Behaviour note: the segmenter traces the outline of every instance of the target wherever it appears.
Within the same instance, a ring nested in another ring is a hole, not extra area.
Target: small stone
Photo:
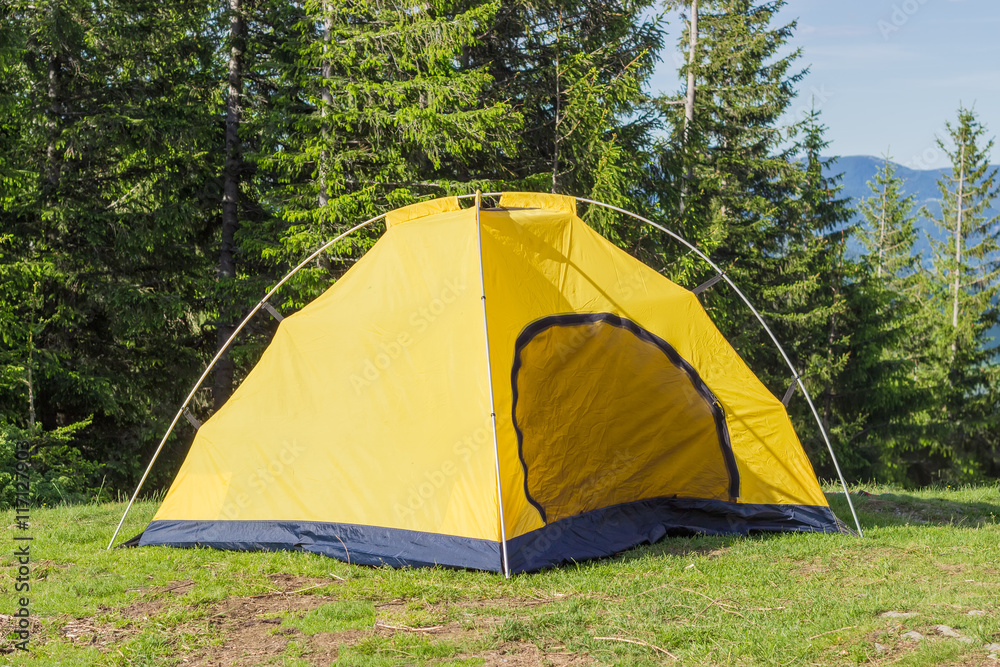
[[[885,652],[885,646],[877,642],[874,645],[876,652],[881,653]]]
[[[983,616],[987,615],[987,612],[982,610],[970,610],[967,614],[967,615],[974,616]]]
[[[956,638],[961,637],[962,635],[949,626],[943,625],[939,625],[935,627],[935,631],[939,634],[944,636]]]
[[[915,631],[908,631],[902,635],[902,637],[912,641],[920,641],[924,639],[923,635]]]
[[[918,614],[915,612],[904,612],[888,611],[881,614],[880,613],[880,617],[889,618],[907,618],[912,617]]]
[[[974,643],[974,639],[973,639],[969,637],[963,637],[965,636],[957,638],[960,643],[970,644]]]
[[[993,651],[1000,651],[1000,643],[989,643],[984,646],[985,649],[992,652]]]

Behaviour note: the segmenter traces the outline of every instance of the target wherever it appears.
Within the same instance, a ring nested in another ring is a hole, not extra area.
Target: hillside
[[[874,178],[878,167],[882,165],[884,159],[871,156],[847,156],[837,158],[828,173],[833,175],[842,174],[842,196],[851,198],[854,202],[872,195],[867,183]],[[912,169],[894,162],[896,170],[896,175],[904,181],[904,193],[915,195],[914,212],[925,206],[936,216],[940,210],[940,194],[937,183],[940,178],[950,173],[950,169],[918,170]],[[916,251],[922,254],[925,260],[929,259],[930,247],[926,237],[941,239],[942,234],[930,220],[920,217],[917,223],[920,232],[918,236]],[[1000,215],[1000,201],[995,201],[988,215]],[[997,164],[992,168],[1000,168]]]
[[[607,558],[515,577],[442,568],[399,570],[352,565],[303,552],[240,553],[205,549],[103,549],[124,505],[85,505],[32,510],[30,582],[31,652],[11,652],[11,642],[0,648],[5,663],[16,665],[331,665],[613,665],[852,665],[856,664],[989,665],[1000,655],[1000,570],[1000,487],[916,490],[872,486],[854,496],[866,535],[767,534],[750,537],[674,537]],[[19,563],[10,551],[0,557],[6,600],[12,601]],[[152,517],[156,503],[140,502],[126,529],[132,534]],[[831,487],[827,496],[841,517],[850,517],[843,495]],[[0,630],[8,638],[16,617],[0,614]],[[0,519],[10,526],[14,513],[3,512]]]
[[[872,195],[867,183],[874,178],[877,170],[883,163],[883,159],[871,156],[846,156],[837,158],[828,173],[833,175],[841,174],[842,196],[850,198],[854,202]],[[915,196],[914,209],[915,213],[925,206],[934,216],[940,212],[940,193],[937,183],[940,178],[950,173],[950,169],[917,170],[895,163],[896,175],[904,181],[904,194]],[[929,263],[932,254],[929,238],[943,240],[943,233],[932,221],[919,215],[917,220],[918,236],[914,251],[920,254],[925,264]],[[990,217],[1000,214],[1000,199],[998,199],[987,213]],[[854,254],[860,252],[860,247],[857,241],[852,241],[849,247]],[[991,331],[995,341],[1000,340],[1000,328],[996,328]],[[859,214],[855,220],[861,220]],[[999,164],[992,168],[1000,168]]]

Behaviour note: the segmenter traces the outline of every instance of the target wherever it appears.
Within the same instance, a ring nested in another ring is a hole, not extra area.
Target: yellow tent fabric
[[[340,281],[301,311],[285,319],[258,364],[226,404],[202,426],[167,496],[138,544],[253,549],[304,549],[359,563],[402,565],[438,564],[494,570],[524,571],[611,553],[676,532],[743,533],[753,530],[840,531],[781,403],[763,386],[718,331],[693,295],[612,245],[577,217],[575,199],[555,195],[505,193],[497,209],[462,208],[456,197],[425,202],[388,214],[385,235]]]

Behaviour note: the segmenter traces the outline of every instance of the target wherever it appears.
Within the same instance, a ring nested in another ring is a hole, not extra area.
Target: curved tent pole
[[[676,233],[648,219],[621,208],[598,201],[577,197],[576,200],[610,209],[638,220],[663,232],[689,249],[715,270],[749,308],[775,345],[790,369],[809,406],[829,451],[858,531],[863,538],[863,532],[845,481],[828,435],[801,377],[782,346],[761,315],[749,300],[722,269],[698,248]],[[244,319],[212,360],[187,397],[175,416],[158,446],[127,507],[107,548],[111,548],[129,512],[165,443],[192,398],[214,366],[248,322],[279,288],[309,262],[330,246],[356,231],[383,218],[387,214],[382,214],[357,225],[323,245],[294,268],[274,286]],[[488,196],[498,196],[503,193],[477,193],[457,196],[458,199]]]
[[[324,244],[303,260],[286,275],[261,299],[241,322],[226,342],[215,355],[189,393],[168,427],[127,506],[123,515],[108,545],[107,550],[112,547],[133,504],[172,431],[193,397],[215,365],[230,346],[237,336],[253,317],[284,284],[301,269],[330,246],[364,227],[385,217],[384,213],[357,225]]]
[[[508,554],[499,459],[499,450],[494,396],[492,380],[492,369],[490,353],[483,259],[482,238],[482,228],[480,215],[481,207],[481,193],[477,191],[475,197],[476,220],[479,257],[479,265],[484,334],[486,371],[490,404],[490,411],[495,459],[499,517],[502,553],[502,569],[505,577],[509,579],[511,575]]]
[[[792,373],[808,404],[822,435],[832,459],[859,534],[863,538],[863,532],[843,475],[840,468],[829,437],[799,373],[783,348],[761,315],[748,299],[723,270],[704,253],[692,244],[674,232],[646,218],[615,206],[592,200],[576,197],[577,200],[611,209],[645,223],[665,233],[689,249],[718,272],[724,281],[730,286],[753,313],[781,354]]]

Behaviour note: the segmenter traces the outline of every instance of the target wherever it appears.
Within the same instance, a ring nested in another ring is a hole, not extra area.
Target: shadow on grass
[[[851,498],[857,511],[863,528],[874,527],[909,525],[943,525],[969,527],[1000,523],[1000,504],[988,502],[974,502],[947,500],[942,498],[926,497],[902,493],[884,493],[876,495],[852,494]],[[835,513],[850,524],[850,511],[843,493],[831,493],[826,496]]]
[[[877,495],[851,494],[863,528],[915,525],[969,527],[1000,524],[1000,504],[988,502],[965,502],[900,493],[885,493]],[[611,557],[587,561],[581,565],[594,567],[613,562],[625,563],[658,556],[698,556],[710,558],[723,555],[734,543],[747,541],[764,542],[783,539],[788,533],[760,533],[747,535],[707,536],[703,535],[681,536],[668,536],[651,545],[641,545]],[[832,509],[849,527],[854,528],[853,518],[843,493],[827,493],[827,497]]]
[[[598,565],[609,562],[626,563],[651,557],[668,556],[701,557],[712,558],[722,556],[736,543],[749,541],[766,542],[782,538],[786,533],[752,533],[748,535],[732,535],[714,536],[698,535],[686,536],[682,535],[665,537],[653,544],[644,544],[610,557],[587,561],[588,564]]]

